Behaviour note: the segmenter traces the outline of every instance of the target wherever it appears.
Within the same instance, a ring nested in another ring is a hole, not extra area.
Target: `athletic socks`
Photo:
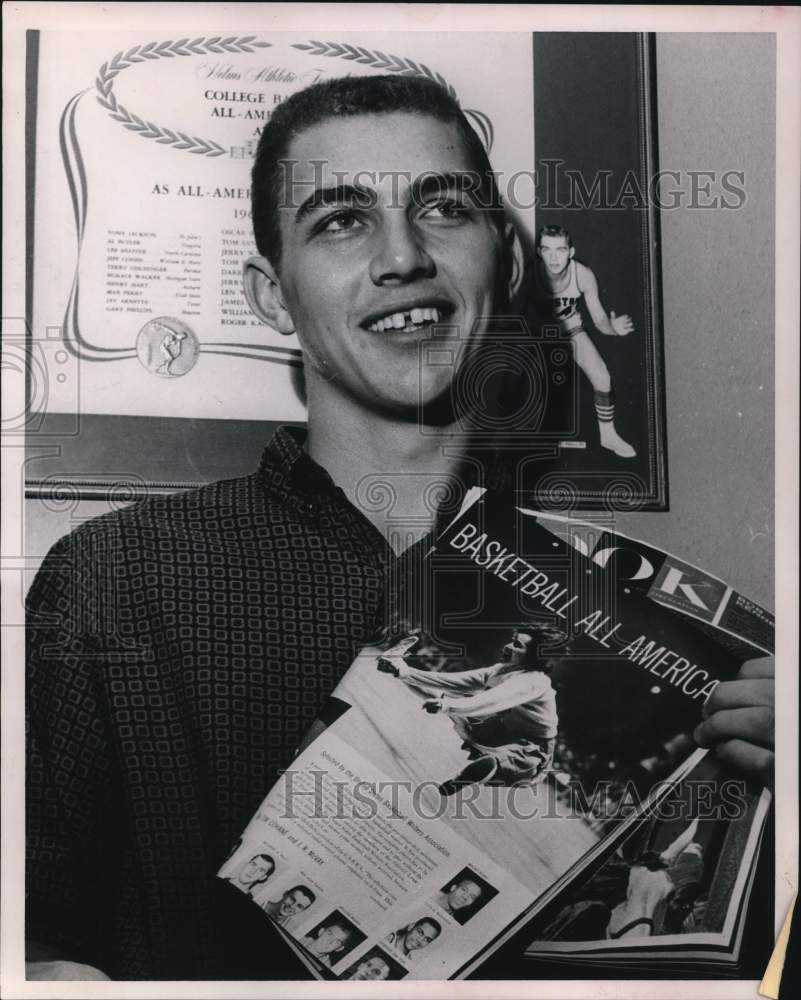
[[[613,424],[615,412],[615,408],[612,391],[606,392],[594,391],[594,405],[599,422]]]
[[[606,392],[594,391],[594,405],[599,424],[600,442],[603,447],[624,458],[630,458],[635,457],[636,453],[635,449],[621,438],[617,433],[614,427],[615,409],[612,392]]]

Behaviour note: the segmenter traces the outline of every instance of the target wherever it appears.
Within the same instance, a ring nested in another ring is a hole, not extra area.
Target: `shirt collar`
[[[262,484],[272,493],[295,498],[300,496],[307,499],[336,492],[336,487],[328,472],[311,458],[305,450],[307,432],[304,427],[284,425],[278,427],[263,454],[257,475]]]
[[[276,430],[263,454],[257,475],[262,484],[271,494],[301,502],[311,508],[316,507],[316,501],[325,497],[331,497],[340,492],[328,472],[310,457],[305,448],[307,429],[301,426],[281,425]],[[504,492],[510,488],[510,469],[508,463],[497,450],[490,450],[479,454],[475,462],[467,462],[464,471],[465,487],[476,484],[484,486],[494,492]]]

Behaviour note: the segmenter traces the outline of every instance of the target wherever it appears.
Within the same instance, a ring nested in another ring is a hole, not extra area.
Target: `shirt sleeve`
[[[110,838],[103,824],[110,796],[111,758],[107,706],[97,674],[101,655],[96,626],[98,606],[102,604],[104,580],[91,577],[83,563],[88,554],[86,539],[72,535],[56,544],[43,562],[27,598],[26,667],[26,937],[57,949],[63,957],[104,967],[104,887],[113,882],[113,870],[104,865],[103,851]]]
[[[492,668],[488,667],[451,673],[439,672],[431,672],[412,667],[404,663],[398,664],[400,679],[423,694],[437,695],[442,693],[458,695],[484,690]]]
[[[472,696],[448,699],[443,706],[443,710],[455,716],[483,717],[513,708],[543,696],[551,687],[548,677],[540,672],[529,672],[509,677],[496,686],[482,691]]]

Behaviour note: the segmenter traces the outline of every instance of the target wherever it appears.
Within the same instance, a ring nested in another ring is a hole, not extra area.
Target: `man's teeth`
[[[435,307],[426,307],[424,308],[415,308],[409,311],[393,313],[370,324],[368,328],[371,332],[383,332],[389,330],[399,330],[411,325],[419,325],[425,323],[437,323],[440,319],[439,310]]]

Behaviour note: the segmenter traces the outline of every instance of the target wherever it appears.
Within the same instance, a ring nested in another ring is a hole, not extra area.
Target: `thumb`
[[[613,321],[616,317],[616,313],[613,311],[611,311],[611,319],[613,319]]]

